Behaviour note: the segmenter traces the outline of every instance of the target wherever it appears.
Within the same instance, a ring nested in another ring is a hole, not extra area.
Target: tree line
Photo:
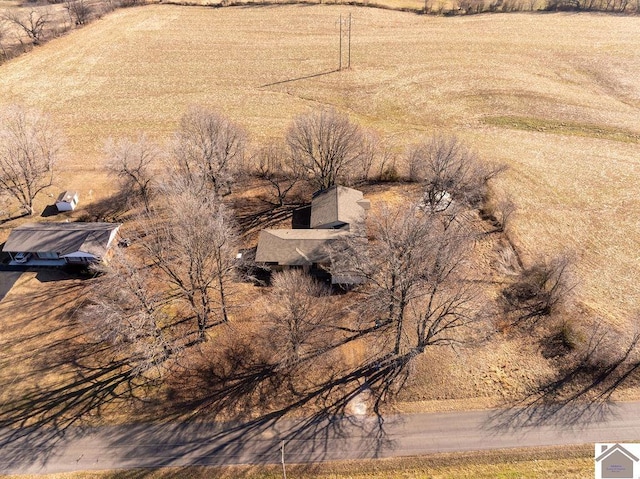
[[[62,35],[72,29],[81,27],[118,8],[130,7],[144,3],[140,0],[48,0],[45,5],[36,5],[7,8],[0,12],[0,63],[27,51],[33,47],[40,45],[55,37]],[[64,9],[60,10],[52,8],[50,4],[62,4]]]
[[[189,193],[219,199],[229,195],[237,181],[250,176],[264,180],[270,192],[269,197],[276,205],[284,206],[297,186],[303,185],[321,191],[336,184],[355,185],[370,181],[396,181],[425,182],[424,199],[434,209],[455,198],[476,208],[487,194],[487,182],[504,168],[485,164],[456,137],[436,136],[409,147],[401,158],[373,131],[364,129],[350,120],[348,116],[333,109],[322,109],[301,115],[293,120],[284,138],[249,151],[246,130],[217,112],[193,106],[181,119],[180,125],[168,147],[164,148],[140,134],[137,138],[109,139],[105,146],[105,170],[117,180],[120,193],[132,200],[141,201],[147,214],[151,211],[151,202],[154,195],[172,190],[173,194]],[[9,198],[28,215],[33,214],[34,199],[43,191],[53,185],[58,171],[64,138],[48,116],[39,111],[11,105],[0,111],[0,194]]]
[[[559,11],[608,12],[622,14],[638,13],[640,9],[640,2],[633,3],[628,0],[455,0],[451,3],[437,0],[425,0],[423,12],[427,14],[444,15],[471,15],[485,13],[537,12],[544,11],[548,12]]]

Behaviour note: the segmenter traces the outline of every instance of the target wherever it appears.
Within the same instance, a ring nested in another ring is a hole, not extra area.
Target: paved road
[[[153,425],[133,425],[69,430],[62,436],[52,431],[22,429],[18,431],[0,430],[0,473],[44,473],[119,468],[197,465],[218,465],[280,462],[280,442],[285,441],[286,459],[288,463],[413,455],[451,451],[463,451],[515,447],[603,442],[630,442],[640,440],[640,401],[589,408],[573,405],[558,410],[547,408],[402,415],[388,418],[384,423],[384,434],[380,434],[377,422],[371,418],[347,418],[337,421],[306,424],[290,420],[272,424],[208,424],[196,423]]]

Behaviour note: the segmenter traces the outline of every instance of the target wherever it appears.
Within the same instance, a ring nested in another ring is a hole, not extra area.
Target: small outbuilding
[[[78,203],[79,199],[78,193],[76,191],[68,190],[61,193],[58,198],[56,202],[56,207],[59,212],[73,211],[76,207]]]

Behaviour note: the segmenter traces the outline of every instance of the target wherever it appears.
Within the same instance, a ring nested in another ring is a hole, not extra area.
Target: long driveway
[[[0,430],[0,473],[42,473],[121,468],[197,465],[220,465],[280,462],[282,441],[285,445],[285,458],[288,463],[414,455],[442,452],[479,450],[500,448],[604,442],[630,442],[640,440],[640,401],[587,408],[577,405],[554,408],[498,410],[405,415],[386,418],[382,432],[373,418],[350,417],[337,421],[279,421],[275,425],[258,421],[247,424],[176,423],[152,425],[128,425],[68,430],[63,434],[54,430]]]

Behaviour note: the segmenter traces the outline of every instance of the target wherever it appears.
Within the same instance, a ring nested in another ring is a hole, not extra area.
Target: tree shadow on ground
[[[313,417],[300,420],[280,418],[276,415],[266,416],[242,423],[225,423],[215,424],[198,422],[176,423],[142,427],[137,431],[114,435],[111,439],[111,444],[116,445],[125,440],[138,444],[123,455],[125,460],[139,460],[149,453],[150,447],[163,451],[161,459],[153,461],[153,467],[167,467],[183,462],[186,457],[189,465],[223,466],[237,464],[276,464],[282,461],[282,446],[288,463],[306,463],[353,458],[360,459],[380,457],[382,451],[392,447],[392,442],[385,437],[384,432],[377,424],[366,419],[325,417],[317,413]]]
[[[0,303],[11,290],[22,274],[22,271],[0,271]]]
[[[234,204],[234,210],[237,212],[236,217],[240,229],[245,237],[250,236],[262,230],[276,225],[291,218],[294,211],[304,205],[305,203],[299,202],[282,205],[272,203],[260,198],[243,198]]]
[[[360,458],[378,457],[383,449],[392,447],[392,443],[386,438],[382,424],[368,419],[334,414],[334,404],[303,419],[287,419],[287,413],[296,409],[296,404],[287,407],[250,420],[218,423],[199,421],[178,421],[133,425],[110,429],[104,439],[110,441],[109,450],[116,450],[126,443],[129,449],[121,456],[124,463],[135,461],[144,466],[145,457],[150,461],[148,466],[161,467],[187,463],[191,465],[263,464],[276,463],[281,459],[281,448],[284,441],[288,462],[308,462],[346,458],[344,451],[356,449]],[[77,427],[85,416],[99,414],[101,407],[123,395],[130,397],[135,394],[135,375],[121,364],[115,363],[109,367],[98,368],[93,374],[87,374],[73,382],[54,389],[31,391],[3,411],[0,421],[0,461],[7,470],[18,470],[36,465],[43,466],[51,458],[59,444],[84,432]],[[123,394],[122,385],[127,385],[128,392]],[[39,452],[34,458],[34,449]]]
[[[602,351],[612,352],[620,349],[607,334],[596,330],[593,334],[584,352],[573,357],[559,357],[557,374],[549,380],[540,384],[520,399],[509,403],[506,408],[493,415],[488,426],[495,432],[544,425],[565,428],[587,428],[589,424],[605,421],[614,411],[611,396],[624,384],[628,384],[639,379],[637,373],[640,368],[640,360],[635,356],[640,340],[640,335],[635,334],[617,357],[603,356]]]
[[[0,220],[0,224],[3,224],[8,222],[14,220],[30,216],[28,212],[25,212],[14,216],[10,214],[6,217]]]
[[[58,443],[63,440],[67,432],[72,430],[72,426],[80,426],[85,418],[99,413],[101,408],[123,396],[123,384],[128,391],[128,395],[134,394],[133,373],[117,361],[109,365],[92,370],[88,368],[79,368],[77,378],[52,388],[36,387],[26,391],[20,398],[5,405],[0,413],[0,462],[9,470],[26,465],[44,465],[53,453]]]
[[[166,400],[160,402],[164,418],[170,425],[158,426],[157,433],[146,431],[139,445],[127,451],[125,458],[130,461],[144,456],[148,442],[161,445],[166,454],[157,466],[173,466],[178,459],[188,457],[190,465],[261,464],[278,463],[281,459],[281,448],[284,443],[288,461],[301,463],[352,458],[376,458],[393,449],[395,444],[386,433],[385,422],[379,406],[402,375],[411,356],[377,355],[357,366],[347,367],[326,349],[310,353],[292,362],[273,360],[262,345],[249,337],[229,348],[221,335],[214,349],[220,353],[210,358],[200,366],[177,370],[178,382],[171,381]],[[166,427],[184,427],[188,432],[201,427],[205,438],[175,440],[175,434],[166,434]],[[327,349],[338,348],[350,340],[344,338],[334,341]],[[365,414],[355,406],[364,404],[369,414]],[[114,438],[113,445],[118,444],[119,438]]]
[[[153,462],[154,467],[172,466],[188,458],[188,465],[273,464],[280,463],[283,445],[287,462],[301,463],[352,458],[376,458],[394,447],[393,441],[387,436],[381,416],[356,416],[347,412],[347,404],[366,389],[364,378],[373,371],[374,366],[370,365],[339,376],[280,405],[275,409],[252,418],[249,410],[233,420],[214,422],[201,419],[211,417],[211,409],[221,408],[219,412],[242,403],[263,383],[271,381],[272,367],[264,366],[235,378],[236,382],[189,404],[183,403],[179,409],[194,411],[189,421],[180,421],[183,411],[169,423],[142,427],[133,446],[124,455],[125,461],[138,460],[148,454],[150,446],[162,451],[161,459]],[[110,442],[115,446],[123,440],[123,436],[114,436]]]
[[[87,205],[80,217],[79,221],[96,221],[117,222],[122,221],[126,218],[131,206],[131,199],[125,192],[118,192],[112,195],[95,201]]]
[[[303,375],[316,358],[312,357],[291,369],[254,357],[249,358],[241,348],[234,350],[222,371],[216,363],[190,370],[191,374],[180,371],[183,382],[175,385],[172,397],[155,405],[139,396],[147,384],[127,362],[116,361],[97,367],[89,367],[90,359],[101,345],[88,345],[83,348],[67,347],[68,357],[63,360],[74,363],[76,374],[56,387],[33,387],[5,404],[0,413],[0,460],[6,470],[17,471],[45,464],[65,441],[83,433],[84,419],[99,418],[104,408],[119,403],[135,412],[134,402],[148,415],[141,413],[139,419],[152,421],[145,424],[107,428],[100,437],[110,443],[109,450],[122,450],[122,443],[128,446],[121,456],[123,463],[132,462],[148,467],[161,467],[179,464],[200,465],[220,465],[244,463],[266,464],[280,461],[283,441],[289,462],[307,462],[346,458],[346,451],[357,451],[356,457],[371,458],[394,446],[385,433],[383,416],[366,417],[349,414],[349,403],[393,375],[395,367],[392,363],[371,362],[353,369],[338,369],[327,379],[293,392],[289,374]],[[250,409],[261,402],[266,406],[260,409]],[[256,416],[255,410],[264,411]]]
[[[135,394],[134,374],[127,364],[105,349],[105,343],[89,341],[82,327],[70,314],[70,303],[80,303],[84,296],[84,287],[80,281],[51,281],[44,288],[35,278],[15,293],[5,298],[0,305],[0,443],[0,464],[7,468],[17,464],[43,464],[71,426],[82,424],[90,417],[100,417],[102,408],[116,401],[128,402]],[[21,311],[14,317],[7,317],[6,312]],[[58,276],[59,272],[52,269],[49,273]],[[98,358],[104,363],[98,364]]]

